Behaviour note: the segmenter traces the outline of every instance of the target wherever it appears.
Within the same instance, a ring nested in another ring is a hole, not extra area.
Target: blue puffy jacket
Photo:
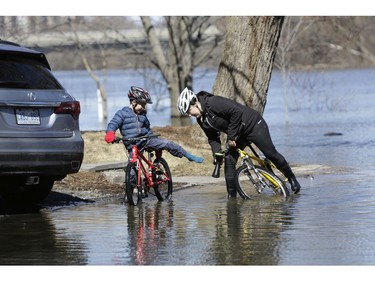
[[[150,127],[150,123],[145,113],[143,114],[137,114],[129,107],[125,107],[120,110],[118,110],[112,119],[108,124],[106,132],[111,131],[116,132],[117,129],[119,129],[122,136],[126,138],[131,138],[143,136],[148,135],[152,135],[153,133]],[[137,145],[141,150],[146,143],[146,139],[138,142]],[[125,146],[127,150],[131,150],[131,143],[123,141]]]

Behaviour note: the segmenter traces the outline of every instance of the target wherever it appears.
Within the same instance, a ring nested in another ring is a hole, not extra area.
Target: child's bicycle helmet
[[[134,100],[137,102],[141,103],[145,103],[152,104],[152,101],[149,93],[145,90],[139,87],[133,86],[131,86],[131,87],[128,94],[130,101]]]

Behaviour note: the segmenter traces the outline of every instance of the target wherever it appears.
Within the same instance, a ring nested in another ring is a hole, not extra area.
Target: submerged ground
[[[122,196],[124,192],[121,180],[114,180],[112,176],[108,176],[108,172],[103,171],[97,172],[86,169],[87,166],[91,166],[95,164],[103,164],[115,162],[119,163],[127,161],[127,155],[122,144],[107,144],[104,140],[105,131],[90,131],[82,133],[85,143],[85,152],[83,165],[79,173],[69,175],[61,181],[56,182],[53,191],[47,200],[55,200],[56,195],[67,194],[83,199],[92,200],[114,196]],[[179,127],[170,126],[153,128],[154,132],[158,134],[162,137],[173,141],[184,147],[187,151],[205,158],[204,163],[200,164],[190,162],[185,158],[180,159],[172,156],[166,152],[162,155],[169,163],[173,177],[176,178],[174,188],[177,189],[182,187],[209,184],[214,184],[209,179],[213,171],[212,156],[211,151],[204,134],[196,124],[191,126]],[[312,177],[317,174],[340,172],[340,169],[319,165],[303,165],[299,163],[291,163],[292,168],[299,177]],[[117,169],[117,173],[121,176],[122,171]],[[189,183],[183,183],[184,179],[188,179]],[[223,172],[220,180],[224,180]]]

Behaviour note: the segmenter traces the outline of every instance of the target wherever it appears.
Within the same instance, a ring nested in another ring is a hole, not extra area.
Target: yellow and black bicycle
[[[237,148],[237,150],[241,159],[241,165],[236,168],[235,177],[236,187],[239,194],[243,199],[250,199],[254,194],[277,195],[285,197],[289,196],[289,191],[288,187],[290,184],[286,178],[275,166],[270,160],[263,156],[259,155],[254,147],[254,144],[249,144],[250,152]],[[215,154],[217,159],[219,164],[227,151]],[[216,166],[212,177],[218,177],[220,167]]]
[[[254,189],[259,193],[265,194],[270,193],[286,197],[289,196],[289,191],[287,186],[289,183],[283,174],[277,170],[275,166],[270,160],[263,156],[261,156],[257,153],[252,144],[248,145],[252,153],[239,149],[236,150],[239,152],[242,163],[236,170],[235,176],[236,184],[238,192],[242,198],[247,199],[251,198],[251,195]]]

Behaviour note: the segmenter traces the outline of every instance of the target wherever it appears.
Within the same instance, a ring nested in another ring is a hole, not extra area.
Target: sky
[[[186,1],[170,0],[148,0],[126,1],[117,0],[95,1],[86,1],[68,0],[57,2],[46,0],[21,0],[17,1],[8,1],[5,7],[1,8],[0,15],[20,15],[31,16],[54,15],[60,16],[71,15],[104,16],[104,15],[123,16],[131,16],[148,15],[152,16],[161,15],[183,15],[198,16],[202,15],[219,16],[240,15],[244,16],[259,15],[319,15],[323,16],[344,15],[363,15],[370,16],[375,15],[375,9],[374,5],[369,5],[370,1],[366,0],[348,1],[319,0],[311,1],[283,0],[249,0],[214,1],[190,0]]]

